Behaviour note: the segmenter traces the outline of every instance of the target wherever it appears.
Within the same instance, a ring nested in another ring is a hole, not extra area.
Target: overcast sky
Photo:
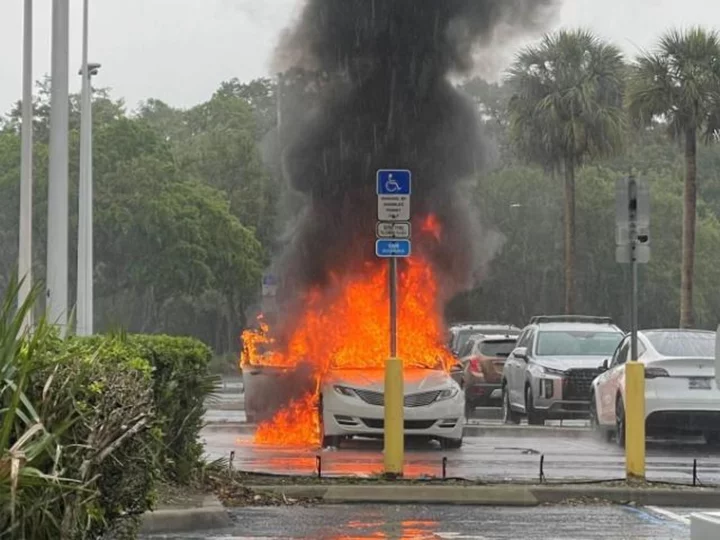
[[[115,97],[123,97],[133,109],[139,101],[151,97],[159,98],[175,106],[190,106],[208,99],[220,82],[233,77],[248,80],[270,74],[269,59],[279,32],[290,23],[297,13],[300,0],[100,0],[91,2],[90,61],[102,63],[103,67],[96,81],[96,86],[111,87]],[[658,34],[671,26],[720,25],[720,2],[709,0],[566,0],[556,26],[584,26],[613,41],[630,54],[652,46]],[[0,44],[0,113],[7,111],[21,94],[22,16],[23,0],[0,0],[0,19],[3,23]],[[34,78],[39,79],[50,70],[50,24],[52,0],[35,0],[35,25]],[[81,59],[82,0],[71,0],[71,72],[76,73]],[[73,77],[71,91],[78,91],[80,77]]]

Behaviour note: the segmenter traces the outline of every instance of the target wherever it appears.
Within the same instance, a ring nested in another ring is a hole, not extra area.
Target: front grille
[[[372,405],[380,406],[384,406],[384,397],[383,393],[371,391],[354,389],[355,393],[364,401]]]
[[[434,425],[436,421],[434,420],[404,420],[404,430],[419,430],[428,429]],[[384,429],[384,419],[372,419],[362,418],[361,420],[368,428],[377,429]]]
[[[571,369],[566,371],[566,375],[563,381],[563,400],[572,400],[589,401],[590,390],[592,382],[599,373],[598,369]]]
[[[404,397],[404,406],[409,408],[427,406],[434,402],[442,391],[431,391],[421,393],[409,394]],[[384,394],[379,392],[355,389],[355,393],[364,401],[369,404],[377,406],[384,406]]]
[[[432,391],[407,395],[406,395],[404,399],[404,407],[416,407],[427,406],[436,401],[441,392],[439,391]]]

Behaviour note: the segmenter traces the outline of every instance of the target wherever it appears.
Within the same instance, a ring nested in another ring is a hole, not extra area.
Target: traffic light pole
[[[637,183],[634,177],[630,177],[628,184],[629,196],[629,221],[631,280],[631,357],[625,368],[625,427],[626,475],[628,479],[645,479],[645,378],[644,365],[638,361],[637,333],[638,329],[638,304],[637,300],[638,278],[637,268],[638,264],[638,228],[637,224],[638,212],[638,196]]]

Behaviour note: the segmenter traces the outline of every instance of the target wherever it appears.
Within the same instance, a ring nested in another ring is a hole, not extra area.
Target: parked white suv
[[[589,414],[590,390],[591,383],[599,373],[602,362],[613,353],[624,334],[609,318],[580,316],[536,316],[518,337],[517,347],[505,361],[501,383],[503,418],[506,423],[519,423],[521,416],[525,415],[530,425],[543,425],[546,419],[586,418]]]

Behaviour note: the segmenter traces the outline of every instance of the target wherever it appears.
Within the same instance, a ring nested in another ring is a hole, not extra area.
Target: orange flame
[[[442,227],[436,215],[430,213],[421,224],[421,231],[431,234],[439,243],[442,232]]]
[[[360,275],[341,277],[335,276],[330,287],[311,290],[304,301],[305,308],[283,350],[262,351],[273,344],[266,325],[261,321],[260,330],[243,332],[244,350],[242,364],[293,367],[304,361],[313,364],[319,382],[331,369],[354,368],[382,369],[389,352],[388,264],[367,263]],[[398,350],[405,367],[450,368],[452,358],[444,345],[444,330],[437,284],[431,264],[419,255],[407,260],[398,275]],[[316,395],[307,395],[284,408],[270,421],[259,426],[255,438],[256,443],[302,446],[319,443],[319,426]],[[440,234],[440,227],[434,215],[429,222],[434,225],[431,234]]]
[[[259,443],[287,446],[313,446],[319,444],[320,432],[319,426],[318,407],[318,398],[317,393],[311,393],[291,403],[275,415],[271,422],[266,422],[259,425],[255,435],[255,441]]]

